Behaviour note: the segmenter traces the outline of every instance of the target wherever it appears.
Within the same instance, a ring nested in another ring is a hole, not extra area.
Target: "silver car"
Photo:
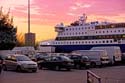
[[[24,55],[16,54],[12,54],[10,55],[4,60],[3,69],[4,70],[14,70],[19,71],[19,72],[23,70],[27,71],[31,71],[36,72],[37,70],[37,63],[33,61],[28,57]]]

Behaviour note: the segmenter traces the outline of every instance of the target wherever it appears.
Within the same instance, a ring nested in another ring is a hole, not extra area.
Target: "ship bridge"
[[[63,32],[65,27],[63,23],[59,23],[61,24],[57,24],[55,27],[55,31],[58,32]]]

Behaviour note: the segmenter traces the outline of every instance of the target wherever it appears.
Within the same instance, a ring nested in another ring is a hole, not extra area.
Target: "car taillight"
[[[66,63],[69,64],[71,64],[71,62]]]
[[[82,60],[81,60],[81,62],[86,62]]]
[[[63,61],[63,64],[68,64],[68,62],[67,61]]]
[[[0,59],[0,64],[2,64],[2,61]]]

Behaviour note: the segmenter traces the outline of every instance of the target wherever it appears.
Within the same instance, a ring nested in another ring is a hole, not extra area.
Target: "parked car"
[[[102,67],[104,65],[109,65],[110,63],[109,57],[107,53],[107,51],[103,50],[78,50],[71,52],[74,53],[79,54],[83,56],[87,56],[89,59],[91,63],[91,67],[96,67],[97,66]]]
[[[49,56],[47,55],[49,54],[44,53],[40,53],[35,55],[34,56],[36,62],[41,60]]]
[[[122,58],[122,64],[124,64],[125,62],[125,53],[122,53],[121,60]]]
[[[67,56],[69,57],[69,58],[73,60],[74,66],[74,68],[81,69],[83,67],[88,69],[90,66],[90,61],[88,57],[86,56],[84,56],[76,54],[72,54]]]
[[[3,59],[0,55],[0,74],[2,71],[2,67],[3,63]]]
[[[4,70],[15,70],[20,72],[21,71],[31,71],[36,72],[37,70],[37,63],[33,61],[28,57],[24,55],[16,54],[12,54],[10,55],[4,60],[3,69]]]
[[[65,56],[50,56],[45,58],[41,61],[37,63],[39,64],[38,65],[39,69],[46,68],[50,69],[61,70],[63,68],[68,69],[66,70],[70,71],[73,65],[72,62],[72,60]]]

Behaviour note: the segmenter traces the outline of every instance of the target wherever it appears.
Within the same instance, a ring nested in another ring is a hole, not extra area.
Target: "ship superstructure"
[[[60,52],[70,52],[74,50],[88,50],[95,46],[120,46],[122,52],[125,52],[125,23],[118,23],[102,22],[97,22],[99,21],[91,22],[87,23],[87,21],[86,23],[87,17],[84,13],[83,16],[80,16],[79,20],[74,22],[67,26],[63,26],[65,25],[62,23],[56,25],[55,27],[55,31],[58,33],[57,36],[54,41],[49,44],[50,45],[55,46],[57,51]]]

